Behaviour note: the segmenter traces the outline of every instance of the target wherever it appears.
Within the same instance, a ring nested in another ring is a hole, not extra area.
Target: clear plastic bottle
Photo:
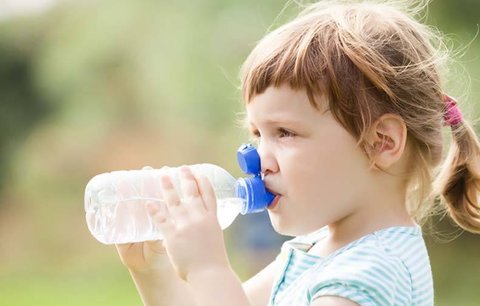
[[[179,174],[179,168],[164,167],[160,169],[145,168],[141,170],[126,170],[100,174],[91,179],[85,189],[85,205],[86,217],[89,230],[96,239],[105,244],[135,242],[161,239],[162,235],[154,225],[146,209],[146,204],[150,202],[158,204],[161,208],[165,209],[159,185],[161,176],[167,174],[171,177],[176,190],[181,197]],[[189,167],[196,174],[202,174],[210,180],[216,194],[218,219],[222,229],[228,227],[242,210],[244,200],[235,196],[235,186],[237,180],[222,168],[211,164],[197,164]]]
[[[165,174],[170,176],[178,194],[182,197],[180,188],[179,167],[165,167],[158,169],[148,167],[141,170],[124,170],[100,174],[92,178],[88,183],[85,190],[85,208],[87,225],[92,235],[99,241],[105,244],[116,244],[137,242],[162,239],[162,235],[153,223],[147,211],[146,206],[149,202],[158,204],[161,209],[166,209],[159,185],[161,176]],[[262,211],[272,202],[274,195],[267,191],[260,174],[260,159],[256,150],[253,146],[248,144],[241,146],[237,152],[237,158],[240,166],[246,174],[253,174],[253,177],[236,179],[221,167],[211,164],[198,164],[189,166],[194,174],[200,174],[208,178],[214,190],[217,200],[217,215],[220,225],[224,229],[232,223],[239,213],[244,214]]]

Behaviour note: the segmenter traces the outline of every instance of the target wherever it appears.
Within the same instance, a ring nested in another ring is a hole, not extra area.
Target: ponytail
[[[452,131],[452,141],[445,161],[436,180],[436,194],[440,195],[442,201],[453,220],[462,228],[473,233],[480,233],[480,143],[471,125],[463,119],[461,122],[451,125]]]

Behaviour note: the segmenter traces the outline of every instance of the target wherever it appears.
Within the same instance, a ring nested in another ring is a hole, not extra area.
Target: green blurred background
[[[236,176],[242,175],[235,164],[235,149],[248,138],[236,122],[242,110],[238,88],[238,68],[256,43],[270,27],[281,24],[297,11],[293,4],[282,12],[286,1],[225,0],[175,1],[131,0],[75,1],[5,1],[0,2],[0,305],[141,305],[140,300],[126,270],[120,262],[113,247],[100,244],[89,234],[84,220],[83,193],[87,181],[97,173],[115,170],[208,162],[223,166]],[[449,92],[462,98],[462,108],[470,119],[478,118],[480,93],[480,41],[477,37],[480,18],[480,0],[436,0],[430,6],[428,23],[448,34],[452,47],[460,51],[450,72]],[[459,231],[447,219],[434,221],[438,235],[427,237],[435,280],[436,305],[480,305],[480,237]],[[272,233],[265,215],[242,217],[226,233],[229,254],[240,276],[245,279],[274,257],[283,238]],[[262,235],[252,233],[252,229],[261,229]]]

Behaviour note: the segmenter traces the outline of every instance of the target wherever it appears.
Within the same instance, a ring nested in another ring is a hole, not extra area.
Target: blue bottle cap
[[[241,213],[246,214],[255,213],[264,211],[273,200],[275,196],[271,193],[266,190],[264,183],[259,176],[248,178],[239,178],[236,183],[235,188],[235,193],[237,197],[244,199],[244,204]]]
[[[266,208],[273,200],[275,196],[271,193],[267,191],[264,182],[261,178],[261,170],[260,157],[255,147],[250,144],[243,144],[237,151],[237,159],[240,167],[245,173],[254,175],[254,177],[238,179],[235,186],[235,192],[236,196],[244,200],[243,207],[241,213],[243,214],[260,212],[266,209]]]
[[[253,145],[249,144],[242,144],[237,151],[237,160],[240,167],[244,173],[249,174],[255,175],[259,175],[261,171],[260,157],[256,149]]]

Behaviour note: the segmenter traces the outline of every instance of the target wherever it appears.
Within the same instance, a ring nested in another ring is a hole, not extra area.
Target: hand
[[[164,235],[164,245],[171,262],[178,275],[183,279],[188,281],[189,276],[193,273],[217,268],[221,269],[230,268],[223,238],[223,233],[217,219],[217,207],[216,198],[212,186],[206,177],[195,177],[188,167],[181,167],[180,172],[181,191],[183,196],[182,201],[176,192],[171,180],[167,175],[161,178],[162,193],[169,213],[163,212],[154,205],[149,205],[148,209],[156,225]]]
[[[123,264],[130,270],[136,272],[150,272],[156,270],[163,269],[165,266],[170,264],[162,241],[158,240],[156,241],[148,241],[136,243],[120,244],[116,244],[117,251]]]
[[[156,241],[149,241],[137,243],[122,244],[116,245],[118,252],[123,263],[128,269],[144,305],[194,305],[192,298],[188,292],[187,284],[179,278],[173,269],[164,247],[162,241],[158,240]]]
[[[122,262],[131,272],[148,272],[164,268],[169,263],[163,243],[160,239],[155,241],[148,241],[135,243],[117,244],[116,248]],[[155,198],[161,198],[162,196],[158,187],[159,182],[154,179],[153,176],[144,176],[141,184],[141,196]],[[130,183],[120,181],[118,184],[118,191],[120,195],[126,198],[136,195],[138,191],[132,188]],[[143,209],[135,209],[131,208],[126,210],[124,218],[131,218],[132,212],[140,215],[139,220],[144,220],[143,216],[144,212]],[[146,165],[142,170],[149,170],[154,169]],[[150,202],[146,205],[158,205],[158,203]],[[151,226],[147,224],[137,224],[137,226]],[[119,222],[124,222],[124,220],[119,220]],[[141,203],[133,203],[137,205]]]

